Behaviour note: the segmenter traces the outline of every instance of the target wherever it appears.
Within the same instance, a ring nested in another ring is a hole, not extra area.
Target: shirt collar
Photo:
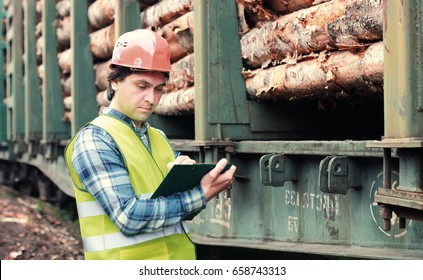
[[[104,114],[110,115],[114,117],[119,119],[128,124],[138,133],[145,134],[148,129],[150,126],[147,122],[143,122],[140,128],[137,128],[134,123],[132,119],[127,116],[119,111],[111,108],[109,107],[105,107],[102,111],[101,113]]]

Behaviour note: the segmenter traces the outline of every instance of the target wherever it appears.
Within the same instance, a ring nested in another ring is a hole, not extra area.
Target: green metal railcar
[[[212,0],[194,0],[195,113],[191,115],[166,117],[156,115],[151,117],[151,123],[165,131],[177,150],[190,155],[200,162],[214,162],[225,156],[239,169],[233,187],[212,200],[204,211],[191,222],[192,240],[199,244],[348,257],[370,258],[423,259],[423,34],[423,4],[419,0],[401,1],[384,1],[383,9],[384,81],[383,101],[354,106],[343,104],[329,112],[318,111],[311,102],[258,102],[247,97],[245,81],[241,73],[242,63],[236,1]],[[29,181],[35,184],[35,190],[41,197],[60,200],[64,196],[74,196],[63,156],[64,149],[71,136],[98,113],[94,92],[94,78],[86,16],[89,1],[71,1],[72,90],[73,118],[71,124],[62,122],[63,109],[56,52],[56,36],[53,27],[55,10],[53,1],[46,1],[42,11],[43,50],[44,80],[41,89],[37,71],[34,34],[36,13],[34,0],[27,0],[23,12],[21,0],[15,0],[2,15],[6,25],[0,26],[5,39],[1,43],[6,67],[1,75],[0,95],[5,97],[0,106],[0,180],[4,183]],[[118,34],[140,27],[139,1],[116,0],[115,26]]]

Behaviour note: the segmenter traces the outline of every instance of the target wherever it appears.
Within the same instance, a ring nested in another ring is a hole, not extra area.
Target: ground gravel
[[[0,185],[0,259],[5,260],[77,260],[84,259],[82,243],[73,200],[59,208],[36,198],[24,195],[9,187]]]

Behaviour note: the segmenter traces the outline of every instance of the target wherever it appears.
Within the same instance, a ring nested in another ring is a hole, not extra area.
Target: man
[[[227,160],[221,159],[212,170],[202,178],[200,185],[188,191],[177,193],[171,196],[149,199],[166,175],[173,164],[191,164],[196,162],[186,156],[175,157],[175,152],[163,132],[150,126],[146,121],[158,105],[171,69],[169,47],[167,41],[150,30],[140,29],[123,34],[116,42],[110,66],[108,97],[111,105],[104,109],[100,115],[81,129],[68,145],[66,149],[66,159],[73,180],[81,231],[86,259],[195,259],[195,248],[188,235],[184,217],[197,212],[206,207],[206,202],[231,185],[236,169],[235,165],[223,173]]]

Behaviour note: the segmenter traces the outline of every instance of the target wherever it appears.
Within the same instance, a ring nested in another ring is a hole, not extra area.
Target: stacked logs
[[[248,96],[253,99],[284,99],[293,100],[314,97],[359,99],[360,95],[370,98],[375,97],[380,98],[383,92],[383,54],[382,33],[383,22],[382,7],[382,1],[376,0],[332,0],[287,14],[272,21],[266,22],[244,34],[241,39],[242,54],[246,70],[244,71]]]
[[[288,1],[270,0],[237,0],[241,50],[244,69],[243,73],[246,83],[246,98],[253,100],[272,100],[276,102],[282,100],[325,99],[336,100],[343,99],[353,103],[375,98],[381,100],[383,93],[383,53],[382,32],[383,20],[381,0],[295,0]],[[172,53],[172,70],[168,93],[164,95],[156,113],[162,115],[177,115],[194,112],[194,105],[193,20],[193,11],[188,9],[188,1],[179,1],[179,10],[165,11],[167,1],[163,0],[150,9],[145,10],[144,24],[156,30],[170,42]],[[166,19],[173,19],[169,23]]]
[[[271,0],[237,0],[240,38],[244,77],[246,84],[246,98],[252,100],[295,100],[328,98],[335,99],[381,98],[383,91],[382,0],[293,0],[289,1]],[[140,26],[154,30],[169,41],[171,52],[172,71],[167,89],[155,113],[161,115],[170,115],[193,114],[195,101],[194,88],[194,50],[193,46],[194,26],[193,0],[151,0],[140,3]],[[97,101],[100,109],[109,104],[106,98],[108,68],[115,40],[114,22],[115,0],[97,0],[90,3],[88,10],[88,18],[97,92]],[[62,0],[57,3],[58,16],[57,35],[61,51],[58,55],[60,67],[62,72],[64,96],[69,99],[71,50],[68,46],[69,32],[66,28],[67,13],[58,11],[64,10],[71,0]],[[68,99],[65,104],[70,104]]]
[[[62,90],[63,101],[65,110],[63,121],[67,122],[71,122],[71,109],[72,105],[71,100],[71,67],[72,51],[70,47],[71,27],[70,16],[71,4],[69,0],[61,0],[56,3],[56,16],[55,25],[56,31],[57,49],[58,53],[57,55],[58,63],[60,71],[60,82]]]

